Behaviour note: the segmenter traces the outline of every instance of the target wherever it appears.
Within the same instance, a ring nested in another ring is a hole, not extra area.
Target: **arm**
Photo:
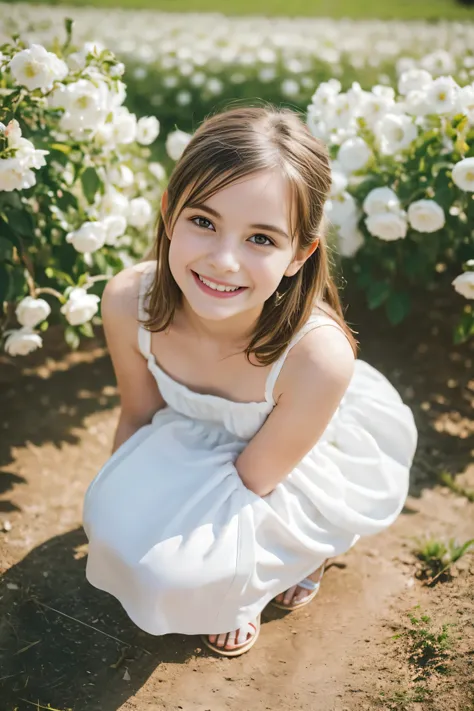
[[[101,308],[105,335],[117,382],[120,398],[121,409],[113,445],[112,453],[134,433],[144,425],[150,422],[155,412],[167,405],[159,392],[157,383],[148,369],[146,360],[140,352],[138,346],[138,293],[141,264],[124,270],[112,278],[107,284],[102,297]]]
[[[317,328],[306,335],[291,351],[281,373],[282,391],[275,407],[261,428],[236,460],[235,465],[244,485],[258,495],[264,496],[270,493],[292,470],[315,445],[331,420],[350,382],[354,368],[354,357],[352,349],[343,333],[333,326]]]

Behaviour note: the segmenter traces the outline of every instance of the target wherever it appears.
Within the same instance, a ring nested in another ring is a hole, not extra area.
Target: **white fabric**
[[[139,344],[167,404],[112,455],[89,486],[84,502],[84,526],[90,542],[86,576],[93,585],[116,596],[137,626],[150,633],[218,634],[234,630],[255,619],[269,601],[313,572],[328,558],[345,552],[362,536],[380,532],[396,520],[407,494],[410,467],[417,444],[417,432],[412,413],[386,378],[363,360],[356,360],[354,376],[338,409],[320,440],[292,471],[270,494],[262,498],[245,488],[233,463],[273,410],[273,386],[289,349],[309,330],[325,325],[339,326],[328,317],[318,315],[311,318],[269,372],[264,402],[238,403],[216,396],[197,393],[171,379],[158,365],[149,347],[150,334],[140,327]],[[139,310],[144,314],[143,297],[151,274],[144,273]]]

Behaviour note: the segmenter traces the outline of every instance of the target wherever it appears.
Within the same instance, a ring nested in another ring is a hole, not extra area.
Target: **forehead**
[[[273,221],[278,220],[287,227],[289,223],[291,196],[291,191],[287,180],[279,170],[266,170],[241,178],[222,189],[207,199],[206,202],[222,214],[233,215],[248,218],[253,222],[262,222],[271,217]]]

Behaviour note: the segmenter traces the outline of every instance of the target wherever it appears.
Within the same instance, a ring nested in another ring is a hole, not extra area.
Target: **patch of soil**
[[[152,637],[136,628],[113,598],[92,588],[84,579],[86,540],[80,524],[84,489],[108,457],[118,414],[118,400],[111,366],[101,335],[70,354],[57,334],[47,335],[47,348],[20,360],[0,359],[1,442],[0,447],[0,711],[27,711],[34,708],[81,711],[216,711],[245,708],[255,711],[345,711],[372,710],[465,711],[473,708],[474,595],[473,590],[474,559],[468,554],[456,565],[454,577],[430,587],[415,577],[416,561],[412,554],[413,539],[426,534],[463,541],[474,537],[474,503],[439,484],[439,474],[449,471],[464,488],[474,490],[473,440],[474,344],[452,347],[452,300],[420,300],[409,319],[394,329],[380,313],[367,311],[357,296],[351,295],[347,318],[360,335],[362,357],[385,373],[414,411],[420,435],[408,503],[395,525],[376,537],[363,539],[346,555],[331,561],[316,601],[301,611],[287,614],[269,606],[264,610],[261,637],[251,652],[236,659],[220,659],[202,647],[198,637],[179,635]],[[451,623],[452,644],[445,673],[433,673],[419,683],[419,670],[409,662],[408,613],[429,615],[434,626]]]

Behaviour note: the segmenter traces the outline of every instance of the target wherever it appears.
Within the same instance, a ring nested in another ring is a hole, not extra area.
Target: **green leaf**
[[[378,307],[389,297],[391,290],[390,284],[386,282],[379,282],[375,281],[370,284],[367,294],[368,305],[370,309],[374,309]]]
[[[9,273],[5,265],[0,264],[0,305],[6,300],[6,296],[9,290]],[[0,312],[1,314],[1,307]]]
[[[458,344],[466,342],[471,336],[474,336],[474,312],[465,312],[462,316],[459,322],[456,326],[454,330],[454,343]]]
[[[78,348],[80,343],[80,339],[74,327],[68,326],[65,330],[65,339],[70,348],[74,350]]]
[[[27,210],[10,209],[7,213],[8,224],[17,234],[23,237],[31,238],[35,237],[34,231],[35,225],[32,215]]]
[[[79,330],[81,334],[88,338],[90,338],[94,337],[94,333],[93,328],[91,322],[87,322],[79,326]]]
[[[392,293],[387,301],[386,306],[385,306],[387,315],[391,324],[396,325],[402,322],[410,310],[411,306],[410,296],[405,292],[400,292],[398,293]]]
[[[71,146],[63,143],[55,143],[51,144],[51,150],[61,152],[65,154],[69,154],[71,152],[72,148]]]
[[[92,204],[94,200],[96,194],[99,190],[102,184],[100,179],[95,168],[89,167],[82,173],[81,178],[82,185],[84,194],[89,203]]]
[[[13,255],[13,246],[11,241],[5,238],[0,236],[0,261],[11,260]]]
[[[76,285],[71,276],[65,272],[52,267],[46,267],[45,271],[45,275],[50,279],[54,279],[58,281],[63,281],[72,286]]]

